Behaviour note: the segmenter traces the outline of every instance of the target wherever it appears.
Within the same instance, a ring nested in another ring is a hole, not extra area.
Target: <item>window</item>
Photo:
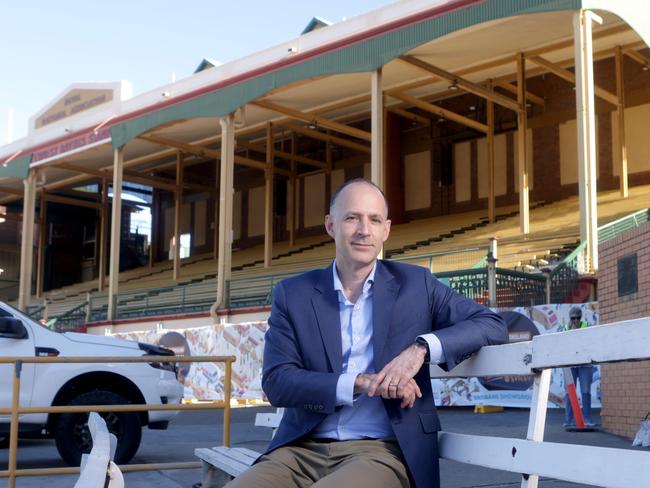
[[[618,294],[619,298],[620,297],[636,293],[638,290],[638,283],[637,256],[636,253],[619,258],[617,262]]]

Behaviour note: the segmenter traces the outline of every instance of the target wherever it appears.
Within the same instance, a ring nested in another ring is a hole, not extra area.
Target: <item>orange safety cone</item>
[[[573,412],[576,424],[576,428],[570,427],[566,428],[567,431],[582,432],[591,432],[595,430],[590,427],[586,427],[581,407],[580,406],[574,381],[571,369],[567,367],[568,368],[563,368],[563,372],[566,390],[569,397],[571,408]]]

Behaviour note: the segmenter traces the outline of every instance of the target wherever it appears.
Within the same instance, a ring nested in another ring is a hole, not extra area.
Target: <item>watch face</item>
[[[513,343],[527,341],[531,340],[535,335],[539,335],[539,330],[531,320],[521,313],[510,311],[498,312],[507,325],[509,337],[509,343]],[[511,376],[501,376],[483,377],[478,379],[481,384],[488,390],[515,390],[524,391],[532,387],[534,381],[532,376],[509,375]]]

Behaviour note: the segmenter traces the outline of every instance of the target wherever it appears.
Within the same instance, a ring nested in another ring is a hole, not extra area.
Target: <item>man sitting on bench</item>
[[[335,240],[336,260],[328,268],[309,272],[283,281],[276,286],[264,350],[263,389],[273,405],[285,408],[284,416],[267,452],[249,469],[226,486],[230,488],[282,488],[316,486],[320,488],[439,487],[437,435],[440,426],[433,399],[427,362],[439,363],[449,370],[483,346],[507,342],[507,330],[497,314],[439,283],[426,268],[376,259],[391,230],[386,199],[379,188],[367,180],[357,179],[345,183],[333,196],[325,224],[328,234]]]

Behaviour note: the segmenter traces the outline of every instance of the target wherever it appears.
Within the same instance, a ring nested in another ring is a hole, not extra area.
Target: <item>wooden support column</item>
[[[616,86],[616,94],[618,99],[617,110],[617,121],[618,145],[617,150],[619,161],[620,196],[626,199],[629,195],[628,188],[628,176],[627,153],[625,130],[625,119],[624,115],[625,101],[624,78],[624,59],[621,47],[617,46],[615,50]]]
[[[598,245],[596,184],[597,180],[596,165],[595,100],[595,94],[593,73],[592,22],[603,23],[601,19],[590,11],[581,10],[574,15],[574,42],[576,85],[576,103],[579,175],[580,210],[580,220],[581,240],[586,242],[586,272],[595,272],[598,268]]]
[[[527,121],[526,98],[525,58],[523,53],[517,54],[517,99],[520,109],[517,114],[517,143],[518,149],[517,153],[519,192],[520,233],[524,235],[530,233],[529,212],[529,181],[527,165],[527,149],[526,145]]]
[[[180,237],[181,215],[183,195],[183,168],[184,154],[180,151],[178,151],[176,161],[176,179],[175,202],[174,224],[173,269],[173,277],[174,281],[179,281],[181,264],[180,253]]]
[[[217,268],[217,294],[215,303],[211,307],[210,312],[213,319],[216,323],[218,308],[229,304],[226,292],[227,283],[229,282],[231,273],[231,259],[233,235],[232,226],[232,215],[233,185],[235,138],[234,133],[234,113],[220,119],[221,129],[221,151],[219,205],[219,218],[218,227],[219,237],[218,242],[219,246]]]
[[[108,214],[108,182],[106,178],[102,178],[101,208],[100,213],[99,238],[99,253],[98,276],[98,291],[103,292],[105,287],[106,269],[107,234]]]
[[[274,174],[273,170],[274,160],[274,141],[273,126],[270,122],[267,124],[266,137],[266,159],[265,182],[265,224],[264,247],[264,267],[267,268],[271,267],[273,240],[273,210]]]
[[[290,247],[295,247],[295,236],[297,208],[296,205],[296,184],[297,180],[296,175],[296,162],[295,158],[297,147],[297,135],[292,130],[291,135],[291,157],[290,161],[291,167],[291,175],[288,187],[288,221],[289,243]]]
[[[47,201],[45,197],[45,191],[44,188],[41,192],[39,215],[39,235],[38,246],[36,288],[36,294],[38,298],[41,298],[43,293],[45,248],[47,241]]]
[[[218,259],[219,251],[219,229],[220,201],[219,197],[215,195],[214,209],[213,228],[213,259],[216,260]],[[220,180],[219,174],[221,166],[221,159],[215,159],[215,180],[214,185],[217,190],[219,188]]]
[[[26,311],[28,305],[31,299],[33,256],[33,241],[36,188],[36,176],[35,171],[30,171],[23,182],[24,186],[23,203],[21,249],[18,307],[21,311]]]
[[[488,169],[488,216],[490,224],[495,222],[496,205],[495,198],[495,171],[494,148],[494,102],[488,99],[486,102],[487,118],[488,133],[487,134],[487,147]],[[491,81],[488,85],[488,89],[492,90]]]
[[[384,117],[382,79],[382,69],[379,68],[371,73],[371,181],[384,191],[384,170],[383,157],[384,147],[383,128]]]
[[[119,279],[120,250],[121,238],[121,206],[123,173],[124,151],[123,146],[114,150],[113,179],[113,189],[112,212],[110,250],[109,273],[108,312],[107,316],[108,320],[114,320],[116,317],[116,303],[118,291]]]

